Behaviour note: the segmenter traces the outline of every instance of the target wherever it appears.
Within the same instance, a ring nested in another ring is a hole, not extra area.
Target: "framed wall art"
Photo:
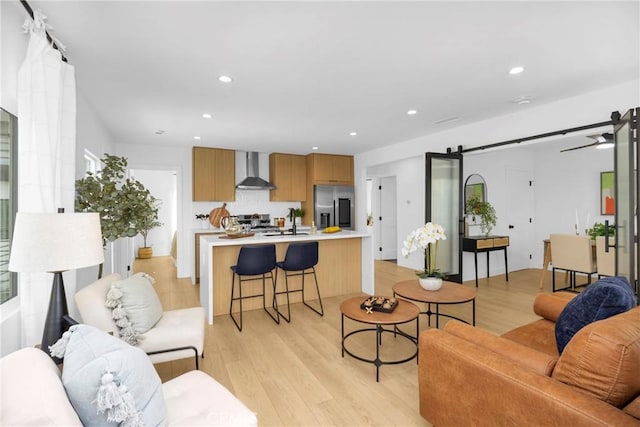
[[[608,171],[606,172],[600,172],[600,193],[601,215],[615,215],[615,175],[614,171]]]

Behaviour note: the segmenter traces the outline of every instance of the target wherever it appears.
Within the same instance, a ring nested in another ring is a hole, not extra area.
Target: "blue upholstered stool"
[[[275,290],[276,283],[273,272],[276,267],[275,245],[272,244],[268,245],[263,245],[241,246],[236,265],[230,267],[232,271],[232,283],[230,307],[229,314],[239,330],[242,331],[242,303],[244,299],[258,297],[262,297],[264,309],[275,322],[279,324],[279,318]],[[248,281],[262,279],[262,293],[242,296],[242,283]],[[265,282],[267,277],[270,278],[273,291],[273,299],[272,303],[275,314],[273,314],[267,309],[266,304]],[[239,323],[235,318],[232,311],[234,301],[239,301],[240,306],[239,315]],[[239,281],[238,292],[239,296],[235,298],[235,278],[237,274]],[[246,276],[253,276],[248,278],[243,278]]]
[[[302,292],[302,303],[321,316],[323,316],[324,312],[315,270],[315,266],[318,262],[318,241],[312,242],[308,242],[292,243],[288,246],[284,261],[276,263],[277,267],[281,269],[285,272],[285,291],[277,292],[276,295],[285,294],[286,298],[288,315],[284,316],[279,310],[278,313],[289,323],[291,317],[290,313],[289,294],[293,292]],[[305,276],[313,274],[317,294],[319,303],[319,310],[306,303],[305,296]],[[302,276],[302,281],[301,288],[293,290],[289,289],[288,278],[294,276]]]

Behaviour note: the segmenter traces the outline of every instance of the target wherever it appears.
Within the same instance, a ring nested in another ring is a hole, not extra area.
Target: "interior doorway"
[[[378,259],[387,260],[397,260],[398,253],[397,242],[397,199],[396,176],[390,176],[388,177],[383,177],[379,179],[378,190],[379,213],[378,220],[379,224],[378,255]]]
[[[178,218],[177,199],[177,174],[175,170],[130,169],[130,176],[141,182],[150,192],[154,197],[160,200],[158,219],[162,225],[153,229],[148,233],[147,240],[147,245],[153,247],[153,256],[167,256],[171,255],[172,242],[174,234],[177,229]],[[134,259],[137,253],[137,248],[144,246],[142,236],[138,235],[132,241],[132,255],[130,259]]]

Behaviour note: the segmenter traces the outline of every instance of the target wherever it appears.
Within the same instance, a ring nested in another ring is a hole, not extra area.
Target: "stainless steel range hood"
[[[236,189],[255,190],[269,190],[276,189],[276,187],[259,176],[259,152],[246,152],[246,172],[247,176],[241,182],[236,185]]]

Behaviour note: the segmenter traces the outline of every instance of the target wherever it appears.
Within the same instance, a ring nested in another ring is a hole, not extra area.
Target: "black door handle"
[[[510,229],[514,229],[515,228],[514,225],[508,225],[509,230]]]

